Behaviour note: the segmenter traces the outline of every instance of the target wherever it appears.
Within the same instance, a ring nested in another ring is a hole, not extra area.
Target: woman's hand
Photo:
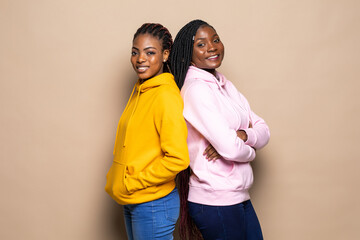
[[[237,132],[237,136],[245,142],[246,142],[248,137],[245,131],[243,130],[238,130]],[[252,124],[250,121],[249,126],[248,128],[252,128]],[[253,146],[252,148],[256,151],[256,150]]]
[[[208,161],[219,159],[217,158],[221,158],[221,156],[211,144],[209,144],[209,145],[202,154],[206,156],[206,159],[210,160]]]
[[[205,150],[203,153],[209,161],[214,160],[215,160],[222,157],[210,143],[209,145]],[[235,133],[237,133],[237,136],[245,142],[246,142],[248,137],[245,131],[243,130],[239,130]],[[248,128],[252,128],[252,124],[250,121]],[[255,147],[254,150],[256,150]]]
[[[245,142],[247,141],[248,137],[245,131],[243,130],[238,130],[237,132],[237,136]],[[248,128],[252,128],[252,124],[250,121],[249,124]]]
[[[237,136],[245,142],[246,142],[248,137],[245,131],[243,130],[239,130],[235,133],[237,133]]]

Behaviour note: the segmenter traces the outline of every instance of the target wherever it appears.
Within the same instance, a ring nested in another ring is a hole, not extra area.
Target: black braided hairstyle
[[[156,23],[144,23],[136,32],[134,35],[133,39],[134,41],[136,37],[141,34],[149,34],[157,38],[161,41],[162,45],[162,51],[167,50],[171,51],[171,50],[173,43],[172,36],[168,30],[167,28],[160,24]],[[164,64],[164,65],[168,66],[165,68],[164,66],[163,71],[166,72],[170,72],[169,64],[170,56]]]
[[[213,27],[206,22],[201,20],[193,20],[180,29],[174,41],[172,49],[170,53],[170,66],[176,82],[177,86],[181,89],[184,83],[185,78],[192,59],[194,43],[194,39],[197,31],[200,27],[205,26]],[[179,190],[180,200],[179,234],[181,240],[201,240],[203,239],[199,230],[194,223],[191,218],[189,214],[188,206],[187,202],[189,187],[189,178],[191,174],[190,167],[180,172],[177,176],[177,182]]]
[[[174,76],[176,82],[180,90],[182,88],[188,69],[191,63],[193,51],[194,38],[198,29],[203,26],[208,26],[214,28],[206,22],[202,20],[197,19],[190,22],[180,29],[174,41],[172,49],[170,53],[170,67]]]

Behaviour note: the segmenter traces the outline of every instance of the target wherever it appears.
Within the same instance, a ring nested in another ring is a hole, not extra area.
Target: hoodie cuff
[[[250,146],[252,147],[256,144],[257,140],[257,137],[254,129],[250,128],[246,129],[243,129],[243,131],[245,131],[247,135],[247,142],[246,140],[245,144]]]

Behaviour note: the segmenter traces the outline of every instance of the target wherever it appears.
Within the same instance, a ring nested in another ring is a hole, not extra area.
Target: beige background
[[[216,28],[225,45],[226,56],[220,71],[228,77],[248,99],[254,111],[264,118],[270,126],[272,136],[269,145],[259,152],[254,164],[255,184],[252,190],[252,198],[262,224],[265,240],[310,240],[317,239],[336,240],[341,239],[352,240],[360,238],[359,150],[360,99],[359,94],[360,2],[356,0],[318,0],[198,1],[188,0],[176,1],[68,0],[47,1],[43,0],[0,0],[0,185],[1,189],[0,208],[0,239],[9,240],[105,240],[126,239],[120,207],[104,192],[105,176],[112,162],[112,151],[117,123],[136,78],[129,61],[132,35],[143,22],[160,22],[169,28],[174,37],[179,29],[190,20],[197,18],[205,19]]]

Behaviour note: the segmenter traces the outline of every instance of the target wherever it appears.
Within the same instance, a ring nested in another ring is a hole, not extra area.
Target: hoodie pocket
[[[222,159],[218,159],[214,161],[207,161],[206,166],[207,164],[207,170],[209,177],[209,182],[213,190],[228,190],[233,188],[229,182],[227,178],[231,178],[235,170],[235,166],[234,162],[228,161]]]
[[[209,162],[208,165],[208,169],[209,175],[211,179],[211,186],[213,190],[239,190],[248,189],[251,185],[253,181],[252,169],[249,163],[240,163],[223,160],[218,159],[214,162],[220,161],[216,164]]]
[[[251,186],[253,182],[253,172],[250,163],[235,163],[235,166],[236,170],[233,175],[227,178],[227,179],[229,182],[234,188],[238,190],[249,189]]]
[[[208,161],[208,169],[211,174],[220,177],[227,177],[233,173],[235,166],[234,162],[221,159],[217,159],[214,161]]]
[[[106,192],[114,198],[115,200],[119,198],[123,195],[127,195],[129,194],[125,186],[125,181],[124,183],[125,178],[125,174],[126,166],[120,163],[113,161],[112,165],[109,171],[106,176],[107,180],[105,188]]]

